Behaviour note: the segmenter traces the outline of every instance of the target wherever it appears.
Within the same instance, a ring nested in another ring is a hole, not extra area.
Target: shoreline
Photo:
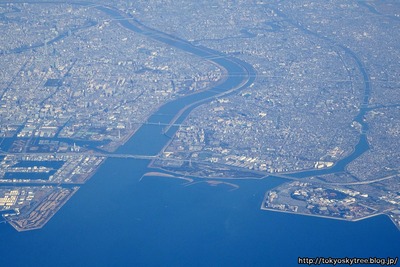
[[[49,214],[45,214],[44,218],[40,217],[38,218],[43,220],[39,221],[38,225],[30,228],[29,227],[25,228],[16,223],[16,222],[20,220],[14,220],[16,221],[6,219],[6,220],[13,228],[19,232],[21,232],[40,229],[44,227],[51,218],[56,215],[56,214],[67,202],[79,189],[79,187],[75,186],[69,193],[69,194],[62,198],[60,202],[51,210]],[[42,206],[49,202],[49,199],[45,199],[43,203],[42,201],[34,210],[32,210],[30,214],[34,212],[39,208],[39,211]],[[21,219],[24,220],[26,219]]]
[[[317,217],[326,219],[330,219],[343,221],[354,222],[362,221],[363,220],[381,215],[385,215],[389,217],[390,219],[390,216],[384,213],[380,212],[369,215],[364,217],[352,219],[341,218],[339,217],[334,217],[326,215],[308,214],[309,213],[294,212],[264,207],[264,205],[263,205],[265,201],[263,201],[261,205],[260,209],[266,211],[278,212],[283,213],[296,215],[303,216]]]
[[[201,46],[195,46],[189,42],[178,38],[166,33],[157,31],[142,24],[129,15],[114,7],[108,6],[96,6],[97,9],[112,19],[118,20],[118,26],[144,36],[156,42],[160,42],[188,54],[212,64],[219,69],[220,75],[217,81],[213,81],[203,88],[185,95],[172,97],[164,102],[154,107],[145,118],[144,122],[126,132],[122,138],[113,140],[108,144],[98,147],[91,148],[88,153],[93,155],[96,149],[103,150],[105,155],[102,155],[100,164],[92,165],[90,172],[80,174],[79,180],[79,184],[84,184],[94,176],[94,175],[109,157],[114,154],[131,140],[143,127],[155,115],[165,107],[167,109],[173,107],[175,103],[179,104],[166,119],[168,122],[166,126],[163,126],[163,134],[166,135],[172,129],[175,134],[176,122],[184,121],[195,108],[201,105],[219,97],[225,96],[241,89],[246,88],[252,84],[256,78],[256,72],[252,66],[243,61],[221,53],[212,49]],[[42,228],[66,202],[70,199],[77,189],[75,188],[57,204],[57,199],[46,199],[38,205],[18,223],[18,220],[12,221],[7,221],[18,231],[24,231]],[[170,136],[169,140],[163,140],[156,155],[160,155],[174,138]],[[191,178],[179,177],[171,175],[175,178],[183,179],[190,182],[195,181]],[[70,184],[62,180],[56,185],[61,186]],[[72,3],[78,5],[90,5],[90,3]],[[233,76],[229,73],[238,73],[238,75]],[[66,193],[61,188],[60,193]],[[58,205],[52,207],[52,203]],[[151,161],[149,161],[148,168],[151,164]],[[20,186],[25,183],[19,183]],[[44,218],[40,217],[43,214]]]

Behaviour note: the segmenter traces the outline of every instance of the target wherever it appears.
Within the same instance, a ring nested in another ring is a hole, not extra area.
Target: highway
[[[150,160],[159,158],[159,155],[139,155],[133,154],[101,153],[95,152],[89,151],[91,152],[78,152],[56,153],[28,153],[24,152],[20,153],[6,153],[2,152],[1,151],[0,156],[7,156],[11,155],[16,156],[27,156],[40,157],[38,156],[44,157],[55,156],[53,157],[68,156],[83,157],[88,156],[92,156],[108,158],[122,158],[143,159],[150,159]]]

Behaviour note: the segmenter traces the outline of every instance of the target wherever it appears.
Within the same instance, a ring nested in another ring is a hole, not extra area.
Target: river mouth
[[[184,96],[166,103],[159,107],[157,111],[146,120],[152,125],[144,124],[135,133],[128,142],[118,149],[116,153],[121,153],[147,155],[158,155],[168,143],[170,138],[175,134],[179,127],[177,125],[183,122],[193,109],[218,97],[225,96],[250,86],[256,78],[256,71],[252,66],[245,62],[235,58],[230,57],[217,51],[201,46],[195,45],[188,42],[156,30],[146,27],[132,17],[128,17],[111,8],[103,6],[95,7],[115,19],[123,27],[152,39],[174,47],[181,50],[207,60],[220,67],[226,74],[224,79],[208,89]],[[149,144],[144,148],[139,145],[154,139],[164,140],[162,146],[156,142]]]
[[[298,257],[315,256],[331,256],[332,250],[336,256],[373,256],[384,257],[397,255],[399,250],[399,233],[386,216],[378,216],[367,221],[353,222],[339,221],[260,211],[259,207],[265,192],[282,183],[282,179],[271,177],[260,180],[239,180],[240,190],[232,190],[216,181],[204,182],[188,185],[186,180],[169,179],[150,172],[148,178],[140,180],[142,175],[149,172],[150,159],[114,158],[110,156],[92,177],[48,223],[43,229],[19,234],[7,224],[0,224],[3,242],[0,242],[2,262],[5,266],[126,266],[291,266],[297,264]],[[197,107],[221,95],[229,95],[247,87],[256,79],[256,72],[245,63],[224,55],[210,56],[211,51],[200,49],[205,60],[213,59],[222,68],[232,71],[226,80],[211,90],[186,96],[162,105],[148,120],[149,124],[142,125],[133,136],[115,152],[130,155],[159,155],[186,117]],[[334,168],[307,173],[298,173],[299,177],[333,172]],[[172,43],[184,49],[196,48],[171,39]],[[143,33],[143,28],[137,28],[138,32],[149,36],[155,36],[154,32]]]

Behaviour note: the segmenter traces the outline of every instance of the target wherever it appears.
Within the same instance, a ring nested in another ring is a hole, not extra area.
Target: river
[[[0,245],[2,266],[157,266],[297,266],[297,257],[325,256],[376,257],[397,256],[400,249],[400,233],[386,216],[378,216],[364,221],[354,222],[341,221],[279,213],[260,211],[260,207],[265,191],[280,184],[281,180],[274,178],[259,180],[237,181],[241,188],[232,192],[223,186],[211,186],[205,182],[187,186],[182,181],[160,177],[151,177],[138,181],[148,170],[149,160],[109,158],[96,173],[41,230],[19,233],[7,224],[0,224],[1,241]],[[226,81],[211,90],[187,96],[167,103],[149,118],[149,122],[162,123],[181,122],[192,109],[224,92],[244,88],[252,83],[256,74],[249,65],[236,59],[227,57],[216,57],[219,53],[203,47],[194,46],[184,41],[137,24],[133,24],[125,20],[120,20],[120,25],[201,57],[205,57],[226,69],[230,75]],[[170,139],[163,132],[165,126],[147,124],[142,126],[128,142],[119,149],[118,153],[153,155],[158,154]],[[118,20],[122,15],[113,9],[99,7]],[[175,117],[182,109],[186,109],[179,117]],[[173,134],[176,128],[171,127],[169,134]],[[158,114],[171,114],[162,116]]]

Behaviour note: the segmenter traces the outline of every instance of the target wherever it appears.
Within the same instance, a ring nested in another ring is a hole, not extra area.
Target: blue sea
[[[29,232],[17,232],[10,225],[0,224],[1,240],[0,244],[1,266],[165,266],[297,266],[297,258],[321,256],[328,257],[394,257],[400,254],[400,233],[387,217],[381,216],[358,222],[350,222],[263,211],[259,209],[265,191],[281,183],[278,179],[243,181],[238,182],[240,188],[231,192],[231,188],[223,185],[211,186],[206,183],[199,183],[187,186],[186,181],[162,177],[148,177],[138,181],[147,170],[148,161],[128,159],[109,159],[89,182],[83,186],[49,222],[43,229]]]
[[[189,185],[183,180],[160,177],[148,177],[141,179],[142,175],[149,171],[147,160],[109,158],[97,172],[62,208],[42,229],[28,232],[18,232],[6,224],[0,224],[0,266],[32,266],[46,267],[83,266],[87,267],[136,266],[297,266],[298,257],[397,257],[400,253],[400,232],[386,216],[379,216],[358,222],[349,222],[265,211],[259,210],[265,192],[283,182],[275,178],[260,180],[242,180],[234,182],[241,187],[236,190],[224,185],[212,186],[204,182]],[[167,104],[160,108],[159,113],[170,114],[169,118],[159,118],[154,114],[148,121],[154,123],[169,123],[176,112],[189,105],[196,106],[244,81],[247,87],[255,79],[254,70],[243,62],[227,58],[218,58],[219,53],[203,47],[195,46],[170,36],[121,19],[122,26],[183,50],[202,57],[215,57],[214,62],[224,67],[233,75],[228,77],[227,81],[216,89],[185,97]],[[118,153],[154,155],[162,149],[168,140],[167,136],[161,134],[162,126],[146,125],[139,130],[128,143],[119,149]],[[122,18],[119,13],[104,7],[98,7],[117,19]],[[187,109],[177,121],[181,122],[191,109]],[[171,137],[175,129],[167,132]]]

